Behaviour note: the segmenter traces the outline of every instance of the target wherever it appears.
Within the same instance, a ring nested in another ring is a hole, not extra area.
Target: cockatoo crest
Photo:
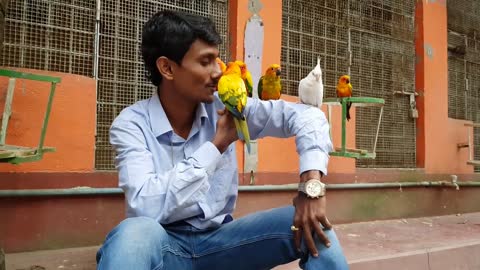
[[[314,76],[316,81],[322,81],[322,71],[320,67],[320,57],[317,57],[317,64],[313,70],[312,70],[310,74]]]

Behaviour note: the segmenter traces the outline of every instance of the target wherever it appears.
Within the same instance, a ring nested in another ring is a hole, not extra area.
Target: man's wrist
[[[317,170],[311,170],[303,172],[300,176],[300,182],[305,182],[309,180],[310,179],[316,179],[320,180],[323,175],[323,174],[321,171]]]
[[[212,142],[214,146],[218,149],[221,154],[223,154],[226,150],[228,147],[229,146],[222,143],[218,142],[214,139]]]
[[[315,178],[311,178],[305,182],[300,182],[298,186],[298,189],[299,193],[303,193],[309,198],[317,199],[318,198],[325,196],[326,190],[326,185],[320,181],[320,179]]]

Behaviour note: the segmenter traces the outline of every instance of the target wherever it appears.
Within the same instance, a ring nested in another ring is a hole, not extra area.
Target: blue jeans
[[[133,270],[209,270],[213,269],[246,270],[267,269],[299,259],[301,268],[311,270],[340,270],[349,269],[337,238],[333,230],[326,231],[332,245],[328,249],[315,237],[319,253],[318,257],[309,256],[305,246],[299,253],[294,246],[293,235],[290,227],[293,221],[294,208],[290,206],[255,213],[229,222],[216,229],[200,230],[188,225],[172,226],[162,226],[153,219],[144,217],[128,218],[111,231],[97,254],[97,270],[120,270],[124,269]]]

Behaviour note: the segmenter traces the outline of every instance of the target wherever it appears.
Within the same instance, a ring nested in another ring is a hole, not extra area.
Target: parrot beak
[[[281,75],[281,71],[279,68],[276,72],[276,76],[280,77]]]

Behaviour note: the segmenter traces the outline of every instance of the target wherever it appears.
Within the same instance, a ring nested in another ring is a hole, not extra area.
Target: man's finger
[[[316,248],[314,240],[312,236],[312,232],[309,226],[305,226],[304,228],[303,226],[303,231],[304,241],[311,255],[315,257],[318,257],[318,252]]]
[[[328,230],[332,229],[333,226],[332,225],[329,221],[327,217],[325,215],[324,217],[320,219],[320,221],[323,227]]]
[[[325,233],[320,226],[320,223],[318,222],[314,222],[314,224],[312,224],[317,235],[321,242],[325,244],[326,247],[330,247],[331,245],[331,244],[328,238]]]
[[[296,231],[293,231],[294,239],[295,246],[297,251],[300,251],[301,249],[301,242],[302,236],[301,238],[302,229],[298,228],[300,229]]]

